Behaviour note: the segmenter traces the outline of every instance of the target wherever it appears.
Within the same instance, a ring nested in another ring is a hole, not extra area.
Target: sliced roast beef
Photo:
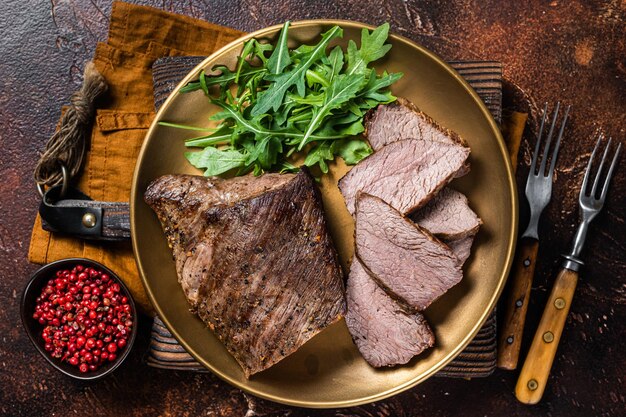
[[[471,252],[471,248],[476,234],[470,234],[470,235],[454,240],[443,239],[443,241],[454,253],[461,262],[463,265],[469,257]]]
[[[365,135],[373,149],[377,151],[386,145],[396,141],[408,138],[413,138],[421,140],[453,144],[467,145],[466,141],[454,132],[444,128],[406,99],[398,98],[395,102],[385,105],[381,105],[371,111],[366,115],[365,126],[366,130]]]
[[[308,340],[330,324],[339,320],[345,312],[343,278],[335,249],[327,230],[320,194],[311,175],[304,169],[299,175],[266,175],[258,178],[246,177],[227,180],[216,180],[199,177],[169,176],[158,179],[147,189],[146,200],[156,212],[172,247],[180,282],[190,281],[186,293],[196,292],[190,299],[200,317],[214,332],[241,366],[246,377],[266,369],[292,353]]]
[[[390,294],[419,311],[426,309],[429,305],[462,279],[462,263],[450,248],[437,239],[424,229],[407,219],[399,212],[379,198],[368,194],[360,193],[357,203],[356,214],[356,231],[355,235],[356,253],[361,262],[382,287]]]
[[[379,197],[403,214],[407,214],[423,206],[444,186],[452,179],[454,175],[467,159],[470,152],[469,148],[456,144],[450,144],[428,141],[407,139],[390,143],[363,160],[349,171],[339,182],[339,187],[345,199],[347,207],[350,213],[354,213],[356,196],[358,192],[362,192]]]
[[[440,238],[448,240],[457,240],[476,233],[480,227],[481,221],[469,206],[467,197],[461,193],[446,186],[436,196],[423,207],[412,214],[410,218],[422,227],[426,229],[431,233]]]
[[[414,356],[433,346],[435,338],[423,314],[408,311],[401,305],[393,299],[374,281],[356,257],[351,266],[347,287],[347,297],[348,310],[346,314],[346,324],[359,350],[367,362],[374,367],[390,366],[407,363]]]
[[[366,116],[365,125],[365,135],[374,150],[378,151],[384,146],[399,140],[410,138],[427,141],[462,145],[467,147],[467,142],[456,133],[443,127],[409,101],[399,97],[395,102],[385,105],[381,105],[374,109],[370,110]],[[469,172],[469,165],[466,161],[453,176],[459,177]]]

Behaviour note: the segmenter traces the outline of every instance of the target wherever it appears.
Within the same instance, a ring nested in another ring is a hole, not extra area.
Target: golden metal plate
[[[510,266],[517,230],[517,205],[515,185],[506,149],[497,125],[478,96],[457,73],[431,52],[403,37],[391,36],[389,41],[393,46],[387,57],[376,64],[377,70],[400,71],[406,75],[392,88],[394,93],[409,99],[444,126],[456,131],[469,141],[471,149],[471,174],[453,181],[453,186],[468,195],[472,207],[484,221],[465,269],[465,279],[425,311],[436,335],[436,346],[403,366],[385,369],[374,369],[365,362],[354,345],[343,321],[331,326],[283,361],[266,371],[246,380],[239,366],[209,329],[191,312],[177,280],[174,262],[156,216],[143,201],[143,193],[151,180],[168,173],[198,173],[184,158],[184,140],[194,133],[156,125],[160,120],[206,126],[208,116],[216,111],[200,92],[170,95],[156,116],[141,150],[133,180],[131,202],[131,223],[134,249],[140,273],[149,296],[156,310],[175,337],[198,361],[227,382],[259,397],[296,406],[322,408],[354,406],[386,398],[422,382],[446,365],[470,342],[492,310],[504,284]],[[331,228],[344,263],[350,255],[353,225],[333,183],[348,169],[344,166],[333,166],[333,176],[324,180],[323,188],[324,201]],[[345,46],[350,38],[360,44],[360,30],[369,26],[354,22],[317,20],[293,23],[290,29],[291,45],[315,42],[321,32],[336,24],[344,28],[344,37],[338,43]],[[273,26],[245,36],[214,53],[188,74],[176,89],[197,78],[201,69],[220,63],[234,67],[242,42],[252,37],[274,39],[281,26]]]

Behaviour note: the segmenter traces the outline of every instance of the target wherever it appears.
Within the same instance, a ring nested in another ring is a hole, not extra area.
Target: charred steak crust
[[[294,352],[303,344],[327,326],[339,320],[345,312],[343,277],[336,252],[326,226],[320,192],[308,171],[305,169],[280,185],[229,204],[221,203],[207,207],[193,213],[202,227],[201,236],[193,237],[195,242],[204,242],[211,250],[204,250],[199,243],[195,249],[185,245],[186,256],[192,259],[193,270],[202,272],[197,293],[196,310],[199,316],[213,331],[241,366],[246,377],[268,368]]]
[[[462,262],[449,247],[427,231],[403,216],[396,210],[378,197],[359,192],[357,203],[355,236],[356,256],[367,271],[390,296],[413,311],[422,311],[462,279]]]
[[[196,306],[199,283],[206,278],[206,268],[197,268],[196,260],[212,257],[212,238],[206,237],[204,220],[197,214],[217,205],[227,205],[241,199],[257,195],[284,184],[296,176],[292,174],[268,174],[259,178],[251,176],[239,177],[227,180],[215,177],[211,178],[189,175],[165,175],[156,179],[148,186],[144,196],[145,201],[155,212],[161,223],[169,245],[172,249],[179,281],[192,308]]]
[[[348,308],[346,315],[346,323],[356,345],[367,362],[374,367],[391,366],[407,363],[410,359],[434,345],[435,337],[423,314],[410,311],[390,297],[375,281],[363,267],[359,260],[355,257],[350,270],[346,293]]]

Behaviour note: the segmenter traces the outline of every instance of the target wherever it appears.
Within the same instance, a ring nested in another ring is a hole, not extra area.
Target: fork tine
[[[599,183],[603,168],[610,148],[611,142],[611,138],[609,138],[608,142],[605,148],[601,161],[600,165],[596,173],[596,177],[595,177],[590,195],[595,199],[598,183]]]
[[[553,134],[560,107],[560,102],[557,102],[553,115],[552,121],[548,135],[544,150],[544,153],[539,170],[539,175],[545,176],[545,170],[548,157],[548,153],[552,139]]]
[[[541,121],[540,128],[531,162],[530,172],[535,176],[535,169],[540,147],[541,140],[545,122],[547,115],[548,103],[546,102],[544,106],[543,115]]]
[[[559,133],[557,137],[557,141],[554,149],[548,174],[549,177],[551,177],[554,171],[555,166],[558,155],[559,150],[561,141],[564,131],[571,105],[566,108],[565,114],[562,121],[561,127]]]
[[[621,142],[618,146],[609,168],[607,176],[604,182],[604,183],[601,194],[600,201],[603,203],[607,194],[609,186],[610,181],[614,170],[618,160],[621,149]]]
[[[591,170],[592,164],[593,161],[598,148],[603,137],[603,133],[601,132],[600,131],[598,139],[590,157],[589,160],[584,176],[583,181],[581,188],[580,195],[581,197],[585,195],[587,187],[589,175]]]

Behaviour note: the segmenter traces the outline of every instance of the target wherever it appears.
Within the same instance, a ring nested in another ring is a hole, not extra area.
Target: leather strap
[[[66,234],[84,239],[95,240],[125,240],[130,238],[129,203],[95,201],[75,188],[69,187],[63,199],[59,199],[61,192],[61,185],[52,187],[45,192],[39,208],[39,212],[42,219],[42,228],[47,231]]]

